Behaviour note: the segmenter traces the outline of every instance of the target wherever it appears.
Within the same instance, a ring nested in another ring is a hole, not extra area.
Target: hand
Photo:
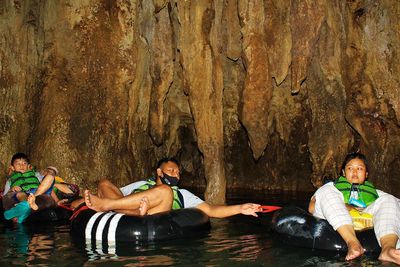
[[[22,188],[18,186],[15,186],[11,188],[11,191],[15,192],[19,192],[22,191]]]
[[[14,171],[14,170],[13,166],[9,166],[7,172],[8,175],[10,176]]]
[[[259,212],[263,210],[259,204],[250,203],[246,203],[241,205],[240,206],[240,213],[246,215],[251,215],[255,217],[259,217],[258,216],[256,212]]]
[[[68,199],[61,199],[63,200],[59,200],[57,203],[57,205],[65,205],[68,201]]]

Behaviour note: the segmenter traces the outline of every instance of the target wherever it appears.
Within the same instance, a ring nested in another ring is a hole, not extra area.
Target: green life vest
[[[173,210],[180,209],[184,207],[184,202],[182,194],[179,192],[179,188],[176,186],[170,186],[173,192],[173,201],[172,208]],[[133,193],[143,192],[156,186],[155,178],[153,177],[149,179],[148,179],[145,184],[133,190]]]
[[[358,199],[362,200],[367,206],[374,202],[379,196],[374,186],[371,182],[365,181],[364,183],[357,186],[358,188],[356,189],[358,193]],[[346,178],[342,176],[340,176],[334,183],[336,188],[343,194],[345,203],[348,204],[348,202],[350,198],[352,187],[352,183],[348,182]]]
[[[17,186],[21,187],[23,191],[27,191],[31,189],[35,189],[38,188],[40,183],[38,178],[36,177],[35,172],[36,171],[30,170],[23,173],[17,172],[13,172],[11,176],[9,178],[10,184],[10,188]]]

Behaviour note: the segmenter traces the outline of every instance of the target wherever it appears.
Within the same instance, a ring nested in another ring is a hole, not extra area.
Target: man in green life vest
[[[85,191],[84,198],[87,206],[96,211],[107,211],[112,210],[126,214],[133,215],[139,215],[154,214],[160,212],[168,211],[172,209],[187,208],[197,208],[201,210],[210,217],[222,218],[238,214],[257,216],[256,212],[262,211],[260,204],[248,203],[237,205],[215,205],[209,204],[187,190],[179,188],[180,174],[179,162],[173,158],[164,158],[159,161],[157,165],[156,176],[148,180],[135,182],[124,187],[118,188],[108,180],[104,180],[99,183],[97,195],[93,195],[87,190]]]
[[[23,153],[17,153],[13,155],[9,169],[9,175],[3,197],[2,201],[3,207],[6,210],[5,215],[6,219],[12,219],[20,216],[22,206],[25,214],[27,217],[26,213],[30,213],[30,209],[36,211],[53,205],[54,203],[50,195],[54,181],[54,176],[51,172],[43,178],[41,182],[40,182],[30,164],[28,156]],[[21,218],[17,218],[19,222],[22,222]]]

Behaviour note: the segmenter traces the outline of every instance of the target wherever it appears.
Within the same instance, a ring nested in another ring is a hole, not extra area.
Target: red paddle
[[[275,211],[280,209],[283,207],[275,206],[260,206],[262,209],[263,210],[259,212],[263,213],[267,213]]]

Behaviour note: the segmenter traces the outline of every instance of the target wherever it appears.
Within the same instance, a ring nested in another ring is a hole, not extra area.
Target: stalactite
[[[19,150],[29,153],[35,166],[41,168],[49,164],[57,166],[65,178],[94,189],[97,179],[107,177],[121,185],[153,175],[156,160],[164,156],[176,156],[182,163],[182,185],[205,188],[205,198],[212,203],[224,203],[226,191],[242,188],[254,190],[311,190],[321,184],[324,177],[334,178],[338,174],[343,155],[352,150],[361,150],[369,158],[371,179],[380,189],[397,194],[400,184],[397,178],[400,174],[400,95],[399,91],[400,61],[400,7],[397,0],[371,1],[340,1],[228,0],[222,1],[208,0],[190,1],[164,0],[142,1],[66,1],[2,0],[0,6],[0,167],[5,175],[12,154]]]

